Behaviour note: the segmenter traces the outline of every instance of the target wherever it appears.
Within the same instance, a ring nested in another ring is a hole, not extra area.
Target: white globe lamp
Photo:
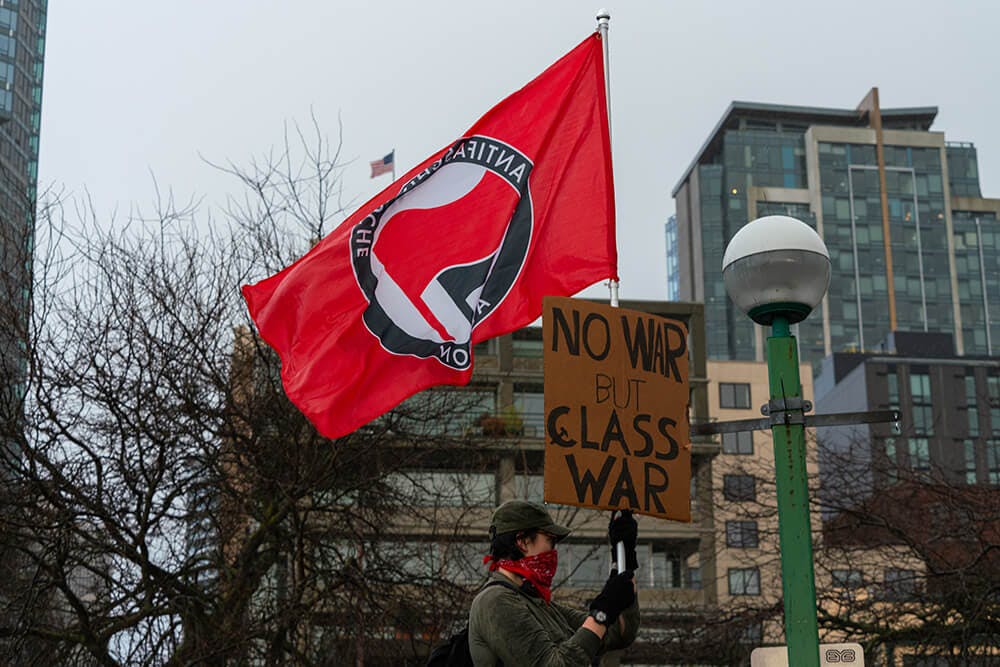
[[[723,260],[723,280],[727,291],[734,303],[759,325],[771,325],[777,317],[785,319],[789,325],[804,320],[821,301],[829,286],[831,269],[828,250],[820,236],[808,225],[792,217],[780,215],[760,217],[748,223],[733,236],[726,249]]]

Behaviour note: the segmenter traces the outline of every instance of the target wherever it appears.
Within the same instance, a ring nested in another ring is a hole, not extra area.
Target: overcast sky
[[[357,160],[345,173],[345,192],[362,202],[389,183],[389,176],[370,181],[368,163],[395,148],[400,173],[454,140],[495,103],[531,79],[594,30],[597,4],[574,1],[441,2],[294,0],[178,0],[170,1],[50,0],[39,166],[41,185],[60,184],[78,196],[86,187],[103,213],[153,201],[152,174],[179,197],[202,196],[211,204],[238,187],[199,158],[245,163],[280,143],[284,121],[308,121],[311,110],[333,138],[339,113],[343,119],[345,156]],[[978,147],[983,195],[1000,198],[1000,59],[997,48],[1000,2],[863,1],[671,2],[606,2],[611,15],[612,124],[617,191],[622,298],[665,298],[664,223],[674,209],[671,190],[731,100],[852,108],[877,84],[883,107],[938,106],[936,127],[951,141],[971,141]]]

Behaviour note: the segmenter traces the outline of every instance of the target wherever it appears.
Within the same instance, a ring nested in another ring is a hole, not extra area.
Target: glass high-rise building
[[[0,285],[0,317],[4,324],[0,338],[0,363],[2,367],[2,417],[6,428],[17,428],[22,384],[20,378],[25,363],[23,350],[27,340],[27,323],[30,310],[30,281],[34,234],[45,39],[48,0],[0,0],[0,267],[2,274]]]
[[[787,214],[809,223],[821,234],[831,254],[831,285],[821,309],[798,327],[802,360],[815,364],[832,352],[875,350],[891,331],[924,331],[953,333],[957,354],[994,354],[1000,344],[1000,200],[981,197],[975,148],[972,144],[947,142],[943,132],[931,130],[937,107],[881,109],[876,88],[855,108],[838,109],[732,102],[673,191],[676,202],[680,300],[705,302],[709,358],[744,360],[763,359],[766,330],[754,324],[730,302],[723,286],[721,264],[725,245],[745,223],[766,214]]]
[[[677,219],[676,215],[670,215],[665,226],[666,256],[667,301],[679,301],[680,285],[680,280],[678,260],[679,249],[677,245]]]

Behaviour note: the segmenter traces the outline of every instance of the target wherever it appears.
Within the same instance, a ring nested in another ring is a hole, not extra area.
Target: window
[[[478,343],[474,345],[473,352],[474,355],[496,355],[498,346],[496,337]]]
[[[890,437],[884,439],[884,448],[886,460],[886,477],[889,484],[893,483],[897,481],[899,477],[898,472],[898,464],[896,443],[896,439]]]
[[[489,546],[484,542],[458,542],[442,544],[444,573],[450,581],[462,584],[474,584],[481,582],[483,569],[482,562],[483,554],[489,552]]]
[[[521,499],[537,502],[543,502],[544,482],[544,475],[519,474],[516,478],[517,497]]]
[[[991,421],[991,428],[994,430],[1000,430],[1000,376],[990,375],[987,379],[987,385],[989,398]]]
[[[393,473],[387,477],[387,482],[400,496],[400,501],[414,506],[447,507],[491,507],[495,505],[496,489],[496,477],[492,474],[478,474],[448,471],[426,472],[415,471],[406,473]]]
[[[749,383],[719,383],[720,397],[720,407],[727,409],[747,409],[751,408],[750,387]]]
[[[16,42],[13,37],[6,35],[0,35],[0,55],[4,55],[14,59],[15,56]]]
[[[908,445],[909,463],[911,470],[921,472],[926,472],[930,470],[930,464],[929,441],[927,438],[908,438]]]
[[[758,548],[758,529],[756,521],[726,521],[726,541],[727,547],[740,548]]]
[[[428,435],[444,433],[459,436],[482,432],[483,419],[494,416],[496,411],[495,388],[481,385],[462,389],[445,389],[420,393],[411,397],[398,406],[393,413],[405,426],[406,431]]]
[[[889,408],[898,408],[900,405],[899,395],[898,378],[894,367],[890,367],[889,372],[887,376],[888,394]]]
[[[740,632],[740,642],[745,644],[758,645],[762,642],[763,631],[762,630],[762,623],[752,623],[749,625],[744,627]]]
[[[760,595],[760,576],[758,568],[732,568],[728,570],[728,576],[729,594],[734,596],[739,595]]]
[[[565,579],[566,584],[575,588],[600,588],[606,581],[610,567],[610,554],[606,545],[602,544],[559,544],[559,572]]]
[[[381,554],[382,558],[396,566],[381,574],[388,580],[400,583],[404,582],[425,585],[431,582],[439,570],[442,564],[439,549],[437,544],[413,541],[400,541],[396,542],[387,541],[378,543],[375,547]]]
[[[993,485],[1000,485],[1000,441],[994,440],[986,443],[986,455],[987,477],[987,483]]]
[[[667,550],[666,545],[661,543],[652,543],[650,574],[652,578],[650,585],[655,588],[681,588],[683,584],[680,556]]]
[[[753,455],[753,445],[752,432],[748,431],[741,431],[736,433],[722,433],[722,449],[725,454]]]
[[[911,372],[910,377],[911,401],[911,407],[914,431],[919,434],[933,434],[933,408],[931,398],[929,373]]]
[[[539,384],[515,383],[513,396],[514,402],[514,417],[521,420],[521,433],[528,437],[542,437],[544,433],[544,386]]]
[[[687,571],[687,575],[688,587],[693,590],[701,590],[701,573],[700,566],[696,566],[694,567],[689,567]]]
[[[725,499],[731,501],[752,501],[756,499],[755,486],[755,478],[750,475],[724,475],[723,480],[723,490]]]
[[[543,354],[543,346],[542,333],[540,328],[532,327],[516,330],[512,335],[512,349],[514,357],[542,358]]]
[[[864,585],[862,571],[855,569],[834,569],[832,572],[832,586],[837,588],[854,589],[860,588]]]
[[[979,420],[978,415],[976,381],[973,369],[967,369],[965,379],[966,406],[968,423],[969,435],[974,437],[979,435]]]
[[[889,568],[884,569],[884,598],[890,600],[904,600],[912,598],[915,594],[917,590],[916,572],[908,569]]]
[[[964,450],[964,481],[968,484],[977,484],[976,448],[976,442],[973,440],[967,440],[963,442]]]

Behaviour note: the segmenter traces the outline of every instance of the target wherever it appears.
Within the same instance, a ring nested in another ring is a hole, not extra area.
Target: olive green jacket
[[[586,611],[571,609],[505,586],[494,585],[483,589],[472,602],[469,619],[469,645],[474,664],[478,667],[538,667],[589,666],[595,656],[605,651],[625,647],[632,643],[638,631],[639,611],[637,602],[622,614],[625,628],[622,633],[618,622],[612,625],[603,640],[589,630],[582,627],[588,615]],[[496,572],[491,575],[491,579],[511,583],[503,574]]]

